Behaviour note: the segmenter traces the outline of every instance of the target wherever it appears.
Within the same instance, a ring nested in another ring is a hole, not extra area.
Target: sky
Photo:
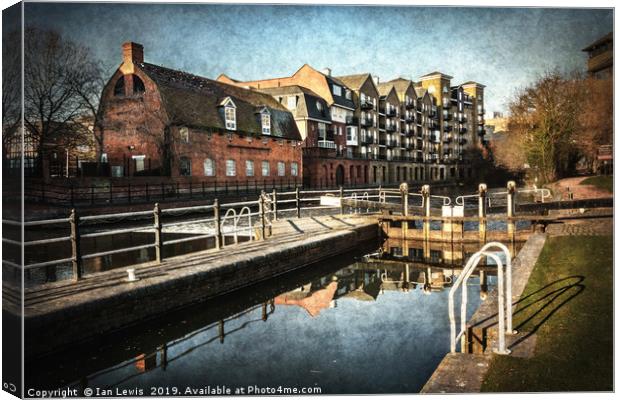
[[[25,3],[25,24],[57,30],[65,37],[90,47],[111,75],[121,62],[121,44],[127,40],[143,44],[145,61],[215,79],[221,72],[240,80],[290,76],[305,62],[318,69],[330,67],[334,76],[369,72],[385,81],[399,77],[417,80],[421,75],[437,70],[454,77],[452,85],[472,80],[486,85],[485,106],[488,114],[494,111],[505,111],[516,90],[526,86],[546,71],[558,68],[562,71],[585,70],[587,56],[580,50],[613,29],[613,9],[559,8],[510,8],[342,6],[207,5],[201,4]]]

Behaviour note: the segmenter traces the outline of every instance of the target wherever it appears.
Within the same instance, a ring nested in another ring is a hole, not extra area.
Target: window
[[[182,176],[191,176],[191,161],[189,158],[185,157],[181,157],[180,159],[179,170],[179,174]]]
[[[179,134],[181,143],[189,143],[189,131],[187,127],[181,127],[179,131]]]
[[[121,76],[117,81],[114,87],[114,96],[124,96],[125,92],[124,81],[124,76]]]
[[[342,96],[342,88],[340,86],[336,85],[334,85],[333,88],[333,94],[337,96]]]
[[[262,175],[263,177],[271,175],[270,174],[270,166],[269,161],[262,161],[261,165]]]
[[[225,106],[225,119],[226,129],[231,130],[236,130],[236,111],[235,107],[226,105],[228,106]]]
[[[134,171],[137,172],[143,171],[145,168],[145,155],[135,155],[131,157],[134,162]]]
[[[101,156],[101,161],[102,163],[106,163],[108,162],[108,158],[107,153],[102,153]]]
[[[316,103],[316,107],[318,111],[322,112],[323,110],[323,106],[319,100],[317,100]]]
[[[227,160],[226,161],[226,176],[236,176],[236,165],[235,160],[229,159]]]
[[[139,95],[144,93],[145,91],[145,87],[143,82],[138,76],[134,75],[132,75],[133,81],[133,94],[135,95]]]
[[[270,135],[271,133],[271,126],[270,115],[268,112],[264,112],[261,114],[261,118],[262,132],[265,135]]]
[[[246,175],[247,177],[251,177],[254,176],[254,162],[250,160],[246,160]]]
[[[292,162],[291,165],[291,176],[298,176],[298,163],[294,162]]]
[[[324,123],[318,123],[319,132],[319,136],[324,139],[326,138],[326,124]]]
[[[283,162],[278,162],[277,167],[278,172],[278,176],[285,176],[285,163]]]
[[[345,98],[349,100],[353,99],[352,98],[352,92],[350,90],[346,89],[345,90]]]
[[[287,99],[287,108],[290,109],[295,109],[297,106],[297,100],[296,96],[289,96]]]
[[[215,176],[215,164],[213,160],[213,159],[208,158],[204,160],[204,175],[207,176]]]

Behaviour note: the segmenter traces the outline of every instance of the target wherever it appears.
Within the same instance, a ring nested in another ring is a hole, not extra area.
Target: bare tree
[[[18,129],[21,123],[21,36],[17,30],[7,35],[3,38],[2,85],[2,134],[3,158],[6,158],[12,146],[19,140],[18,133]]]
[[[88,48],[64,39],[56,32],[29,27],[24,32],[24,124],[34,139],[40,160],[42,161],[44,178],[48,178],[50,171],[46,164],[49,148],[56,146],[67,148],[87,144],[92,134],[89,129],[84,129],[83,118],[89,114],[96,115],[92,110],[98,108],[93,106],[97,101],[96,88],[102,72]]]
[[[575,75],[567,77],[557,72],[548,72],[542,76],[532,85],[517,92],[514,99],[510,104],[510,114],[508,128],[511,135],[516,135],[519,139],[519,146],[522,150],[528,163],[537,170],[542,181],[552,181],[558,178],[572,173],[577,159],[577,148],[575,144],[575,135],[579,128],[579,116],[582,111],[583,88],[582,79]]]
[[[602,80],[589,78],[583,81],[584,89],[583,105],[579,120],[581,127],[581,131],[574,139],[591,170],[595,170],[595,164],[599,146],[604,145],[611,145],[613,142],[613,81],[609,79]]]

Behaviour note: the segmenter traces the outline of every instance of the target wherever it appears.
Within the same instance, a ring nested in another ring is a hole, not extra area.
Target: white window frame
[[[269,112],[265,111],[261,113],[261,121],[262,133],[265,135],[271,135],[271,116]]]
[[[333,85],[333,93],[334,95],[342,97],[342,87],[337,85]]]
[[[236,161],[233,159],[227,159],[226,162],[226,176],[229,177],[236,176]]]
[[[291,176],[297,177],[298,175],[299,167],[297,162],[291,162]]]
[[[263,177],[267,177],[270,176],[270,165],[269,161],[265,160],[264,159],[261,163],[261,172]]]
[[[277,172],[278,176],[285,176],[285,172],[286,170],[285,166],[285,162],[279,161],[278,160],[277,167]]]
[[[189,136],[189,129],[186,127],[181,127],[179,130],[180,142],[183,143],[187,144],[190,143]]]
[[[254,161],[250,160],[246,160],[245,165],[245,169],[246,177],[253,177],[254,175]]]
[[[216,174],[216,169],[214,160],[210,158],[206,158],[203,163],[203,170],[204,176],[215,176]]]

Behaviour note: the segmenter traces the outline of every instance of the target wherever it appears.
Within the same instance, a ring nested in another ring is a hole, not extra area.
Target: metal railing
[[[456,342],[461,338],[463,344],[467,330],[467,303],[468,297],[467,290],[464,284],[474,271],[483,257],[491,258],[496,263],[498,270],[498,348],[493,351],[499,354],[509,354],[510,350],[506,349],[505,335],[515,333],[512,329],[512,282],[511,277],[512,273],[510,252],[506,246],[498,242],[489,242],[477,252],[472,255],[466,264],[461,273],[450,290],[448,303],[449,309],[450,332],[451,336],[450,341],[450,350],[452,353],[456,352]],[[456,333],[456,322],[454,312],[454,295],[460,287],[462,295],[461,302],[460,331]],[[505,254],[506,262],[505,271],[499,255],[486,251],[493,247],[497,247]]]

